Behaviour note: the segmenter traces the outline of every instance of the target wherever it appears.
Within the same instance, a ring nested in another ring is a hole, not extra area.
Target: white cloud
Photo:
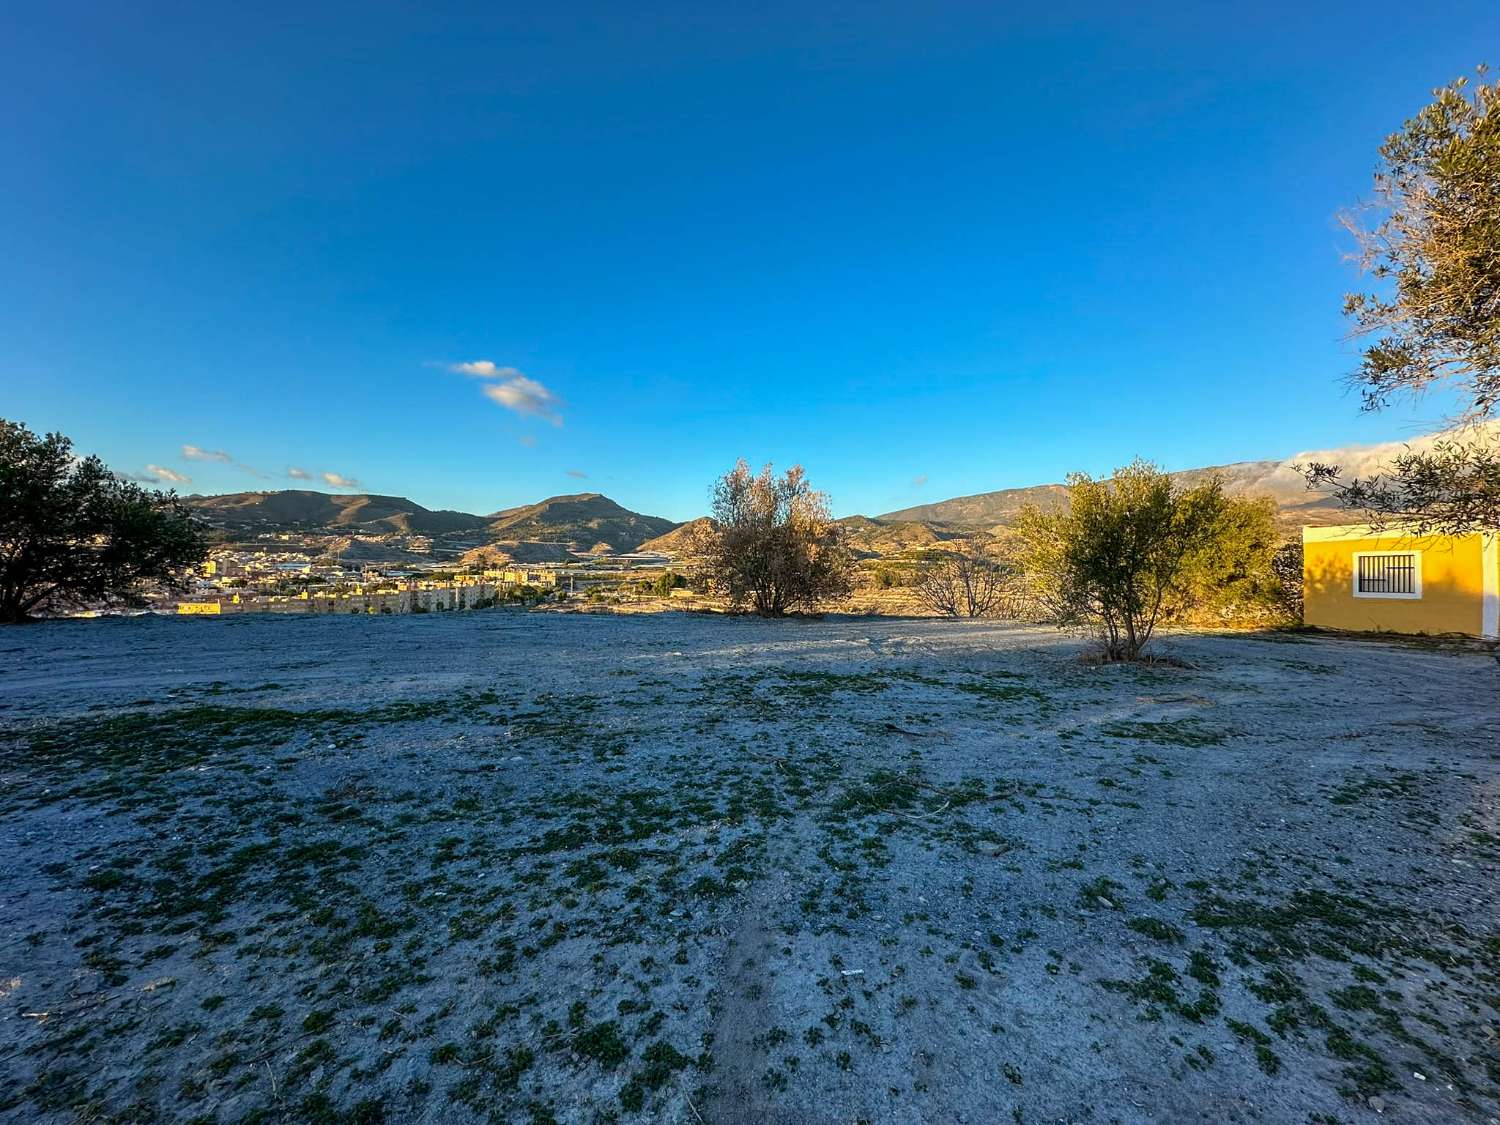
[[[165,467],[153,464],[148,464],[145,469],[145,473],[148,479],[157,482],[163,482],[181,484],[191,483],[192,478]]]
[[[556,426],[562,426],[563,420],[559,408],[562,404],[560,399],[541,383],[524,376],[519,376],[507,382],[494,384],[484,387],[485,395],[506,408],[520,414],[543,418]]]
[[[564,424],[561,411],[564,401],[540,382],[524,375],[516,368],[499,366],[487,359],[448,364],[449,371],[489,381],[482,392],[493,401],[518,414],[542,418],[557,426]]]
[[[233,461],[233,457],[225,451],[219,450],[206,450],[191,444],[184,444],[181,448],[181,454],[184,459],[197,461],[228,462]]]
[[[518,438],[519,443],[523,446],[529,448],[535,447],[537,440],[534,435],[526,434]]]
[[[574,469],[570,469],[565,471],[567,476],[578,479],[588,479],[589,474],[583,471]]]
[[[478,378],[511,379],[521,376],[521,371],[512,367],[501,367],[488,360],[471,361],[449,365],[449,369],[455,372]]]
[[[354,491],[362,487],[361,482],[356,479],[343,476],[334,472],[322,472],[321,477],[329,485],[337,489]]]
[[[292,466],[287,468],[286,475],[289,479],[308,481],[314,479],[312,474],[303,468]]]
[[[255,478],[264,480],[271,479],[269,475],[250,465],[237,460],[228,452],[221,450],[210,450],[190,444],[182,444],[181,455],[183,459],[191,461],[225,463],[232,464],[239,470]]]
[[[911,481],[912,487],[919,489],[923,487],[927,484],[929,479],[928,475],[924,473],[916,475]]]

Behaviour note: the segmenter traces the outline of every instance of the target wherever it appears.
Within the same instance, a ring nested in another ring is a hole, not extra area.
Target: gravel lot
[[[21,1121],[1016,1122],[1500,1121],[1500,666],[1483,652],[1286,634],[1168,637],[1161,646],[1189,667],[1096,667],[1054,631],[984,623],[847,618],[773,623],[678,614],[623,618],[495,611],[418,617],[55,622],[0,632],[0,1119]]]

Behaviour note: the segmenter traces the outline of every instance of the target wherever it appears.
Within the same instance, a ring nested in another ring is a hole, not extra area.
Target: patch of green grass
[[[1107,990],[1122,994],[1144,1007],[1144,1019],[1159,1020],[1164,1012],[1170,1012],[1192,1022],[1199,1023],[1218,1013],[1220,1006],[1217,994],[1208,988],[1202,989],[1197,999],[1189,1001],[1180,996],[1177,989],[1180,979],[1176,970],[1170,963],[1154,958],[1147,958],[1144,975],[1135,980],[1100,980],[1100,985]]]
[[[1409,771],[1392,771],[1384,776],[1347,779],[1328,797],[1331,804],[1341,806],[1351,806],[1370,800],[1409,800],[1419,797],[1422,792],[1422,780],[1420,776]]]
[[[831,811],[845,814],[868,815],[895,810],[905,810],[913,808],[921,791],[915,778],[889,770],[880,769],[871,772],[863,783],[851,787],[831,805]]]
[[[1209,954],[1202,950],[1195,950],[1190,953],[1187,974],[1201,983],[1211,988],[1217,988],[1221,982],[1219,973],[1220,965]]]
[[[661,1039],[649,1045],[642,1054],[642,1059],[645,1065],[638,1076],[639,1081],[648,1089],[655,1090],[664,1086],[676,1072],[692,1064],[693,1060],[675,1049],[672,1045]]]
[[[1103,907],[1114,910],[1121,909],[1120,903],[1123,897],[1124,885],[1107,877],[1102,876],[1080,886],[1078,893],[1079,905],[1087,909],[1097,909]]]
[[[1179,945],[1184,939],[1183,931],[1177,927],[1160,919],[1146,916],[1129,919],[1126,924],[1131,930],[1158,941]]]
[[[1099,729],[1102,734],[1115,738],[1145,741],[1157,744],[1193,748],[1223,745],[1228,735],[1223,731],[1207,727],[1198,720],[1189,718],[1155,722],[1143,721],[1118,721],[1102,724]]]
[[[1344,1029],[1335,1027],[1326,1034],[1325,1044],[1332,1055],[1350,1064],[1342,1071],[1346,1084],[1341,1090],[1345,1095],[1363,1097],[1399,1089],[1394,1073],[1379,1052],[1368,1045],[1355,1039]]]
[[[1281,1070],[1280,1059],[1271,1048],[1272,1040],[1267,1034],[1249,1023],[1230,1018],[1225,1021],[1232,1032],[1241,1039],[1251,1044],[1259,1068],[1268,1075],[1273,1076]]]
[[[305,1017],[302,1024],[303,1031],[309,1034],[320,1034],[332,1027],[336,1017],[332,1011],[322,1010],[315,1010]]]
[[[1345,1010],[1356,1011],[1379,1011],[1382,1007],[1379,994],[1367,985],[1353,985],[1329,993],[1329,998],[1335,1006]]]
[[[621,1033],[619,1024],[614,1021],[604,1021],[582,1029],[573,1036],[570,1044],[576,1053],[610,1068],[618,1066],[629,1057],[630,1051]]]
[[[1159,903],[1165,901],[1176,885],[1170,880],[1158,877],[1151,880],[1146,889],[1145,894],[1151,901]]]
[[[1300,955],[1308,951],[1310,940],[1333,941],[1355,950],[1371,945],[1378,952],[1380,939],[1375,936],[1373,924],[1383,917],[1399,916],[1400,912],[1392,908],[1381,910],[1350,895],[1310,888],[1296,890],[1286,902],[1269,904],[1245,899],[1231,899],[1217,895],[1205,895],[1189,914],[1196,924],[1208,929],[1247,929],[1263,931],[1287,954]]]
[[[803,700],[818,699],[839,692],[859,694],[872,694],[882,692],[889,688],[890,682],[884,675],[873,673],[836,673],[819,671],[783,670],[776,674],[783,688],[788,694]]]
[[[978,698],[995,702],[1045,704],[1051,701],[1047,694],[1023,682],[1016,682],[1021,678],[1011,673],[994,672],[953,685],[956,690]]]

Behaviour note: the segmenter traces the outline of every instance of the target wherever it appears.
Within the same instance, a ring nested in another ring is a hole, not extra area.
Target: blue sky
[[[486,512],[559,492],[601,490],[634,509],[685,519],[703,511],[711,479],[736,459],[804,464],[841,513],[869,512],[1108,468],[1141,454],[1174,469],[1410,435],[1438,424],[1449,405],[1439,398],[1365,417],[1341,380],[1355,362],[1338,306],[1355,281],[1334,213],[1368,192],[1378,144],[1440,84],[1469,72],[1500,42],[1500,8],[1491,3],[1260,5],[848,3],[844,5],[7,4],[0,59],[8,90],[0,122],[0,415],[67,434],[123,472],[156,467],[190,479],[183,492],[306,486],[288,468],[439,506]]]

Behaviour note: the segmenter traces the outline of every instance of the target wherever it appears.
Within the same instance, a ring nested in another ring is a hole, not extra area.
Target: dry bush
[[[811,611],[822,603],[847,596],[853,587],[855,561],[842,541],[841,528],[832,520],[826,495],[811,488],[801,467],[796,465],[777,478],[768,464],[756,475],[743,460],[715,483],[712,506],[712,525],[700,529],[694,549],[702,556],[704,572],[712,589],[728,598],[733,611],[750,610],[762,616],[780,616],[790,611]]]
[[[981,553],[945,553],[925,565],[915,587],[916,596],[927,608],[940,615],[958,618],[975,618],[1000,614],[1008,608],[1013,592],[1013,570]]]

